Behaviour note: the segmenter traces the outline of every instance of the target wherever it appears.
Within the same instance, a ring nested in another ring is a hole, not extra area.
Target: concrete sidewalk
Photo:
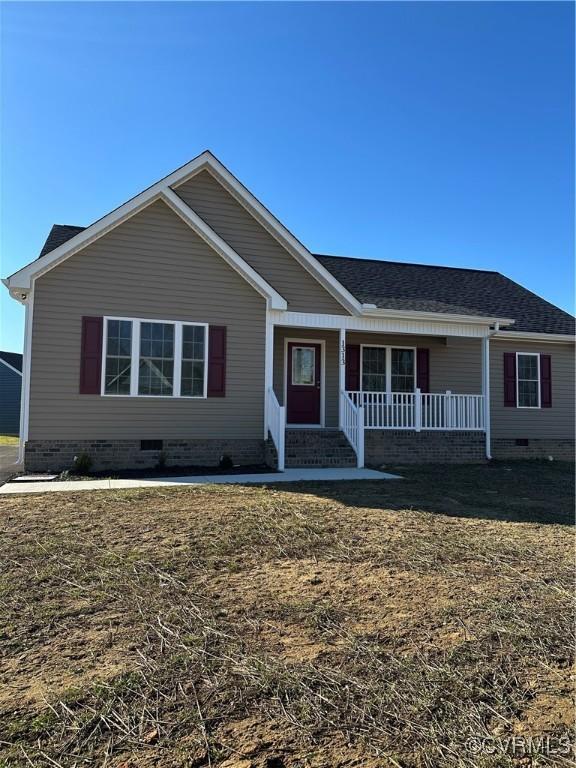
[[[163,487],[187,485],[220,484],[269,484],[304,481],[331,481],[384,480],[401,479],[400,476],[367,469],[347,468],[320,468],[316,469],[294,468],[281,473],[191,476],[179,477],[166,477],[139,479],[112,479],[42,482],[17,482],[7,483],[0,488],[0,495],[54,492],[68,492],[136,488]]]
[[[108,490],[128,488],[165,487],[172,486],[214,484],[261,484],[265,485],[286,482],[381,480],[401,479],[400,476],[367,469],[345,468],[293,468],[281,473],[268,473],[225,475],[200,475],[176,477],[164,477],[140,479],[111,479],[41,482],[14,482],[3,485],[0,489],[0,495],[54,492],[73,492],[85,490]]]

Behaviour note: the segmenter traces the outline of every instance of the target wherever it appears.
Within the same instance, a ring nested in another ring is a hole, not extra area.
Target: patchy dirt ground
[[[564,464],[514,463],[472,467],[399,468],[407,479],[396,483],[307,484],[261,488],[221,486],[8,497],[0,501],[3,529],[0,592],[0,766],[54,766],[284,768],[571,765],[573,759],[561,753],[531,755],[510,749],[509,737],[549,737],[552,747],[571,730],[574,718],[571,683],[573,562],[573,468]],[[474,754],[464,746],[470,736],[502,739],[503,752]]]

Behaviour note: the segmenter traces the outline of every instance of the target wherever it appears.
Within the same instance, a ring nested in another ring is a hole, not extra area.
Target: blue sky
[[[208,147],[314,252],[499,270],[567,310],[573,309],[574,259],[574,159],[573,4],[548,2],[353,3],[2,3],[2,50],[1,275],[11,274],[37,255],[53,222],[86,225]],[[0,348],[21,350],[23,312],[2,287]]]

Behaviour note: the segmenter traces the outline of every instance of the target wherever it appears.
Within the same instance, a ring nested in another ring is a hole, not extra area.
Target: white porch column
[[[490,353],[489,336],[482,337],[482,389],[484,413],[485,445],[486,458],[491,460],[491,438],[490,399]]]
[[[274,326],[268,312],[267,311],[266,320],[265,345],[265,359],[264,404],[264,440],[268,439],[268,423],[269,419],[268,408],[268,392],[273,386],[273,369],[274,347]]]
[[[346,353],[346,328],[340,328],[339,333],[339,380],[338,391],[339,413],[339,428],[341,429],[343,425],[343,418],[341,398],[341,392],[345,390]]]

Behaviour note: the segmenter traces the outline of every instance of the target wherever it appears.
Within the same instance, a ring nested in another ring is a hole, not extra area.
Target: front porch
[[[396,455],[401,464],[412,455],[433,460],[480,460],[485,457],[487,369],[487,338],[456,336],[367,332],[343,329],[316,329],[278,325],[271,328],[272,370],[266,400],[266,434],[270,436],[276,449],[278,469],[295,464],[295,446],[301,445],[301,461],[333,466],[338,456],[337,441],[345,438],[352,451],[357,467],[393,461]],[[318,431],[332,432],[335,437],[322,441],[318,440]],[[288,459],[286,452],[286,430],[290,431]],[[296,430],[308,433],[297,440],[293,436]],[[332,442],[335,448],[327,453],[322,448]]]

